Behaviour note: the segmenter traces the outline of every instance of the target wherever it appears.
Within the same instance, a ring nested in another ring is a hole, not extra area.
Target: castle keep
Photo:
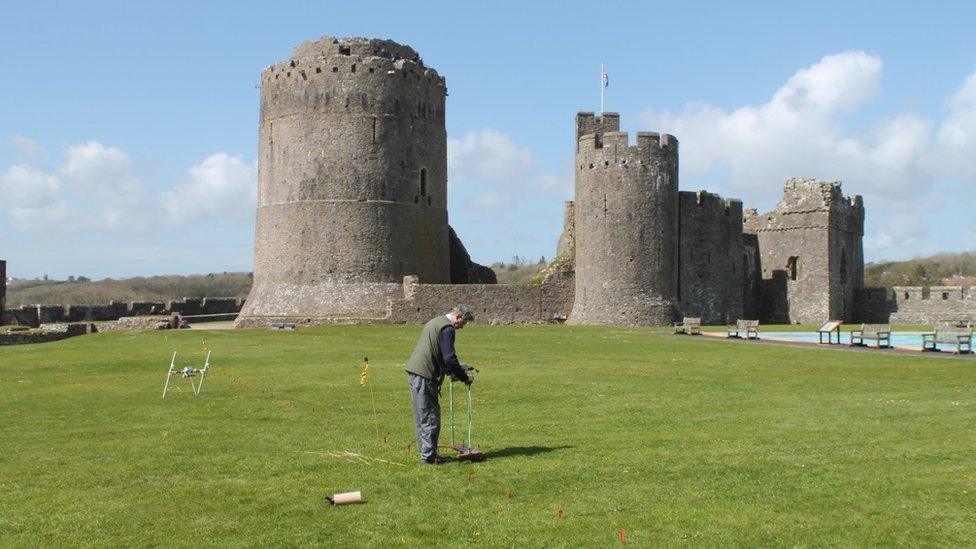
[[[575,324],[663,325],[690,315],[710,325],[755,318],[767,322],[821,322],[829,319],[870,320],[890,314],[913,295],[906,289],[903,298],[863,287],[863,204],[860,196],[844,197],[839,183],[799,178],[787,180],[782,201],[765,215],[709,192],[679,190],[679,143],[673,135],[639,131],[633,140],[620,130],[619,114],[578,113],[575,125],[575,197],[564,209],[564,229],[557,246],[557,258],[543,273],[539,285],[496,285],[492,271],[474,263],[448,223],[444,78],[425,65],[414,49],[386,40],[328,37],[298,45],[291,58],[266,68],[261,75],[261,109],[259,135],[259,189],[255,244],[254,286],[236,325],[254,327],[281,320],[302,323],[371,322],[423,322],[461,301],[474,308],[481,322],[543,322],[566,319]],[[971,301],[970,293],[950,294],[963,306]]]
[[[452,231],[448,228],[445,112],[446,80],[424,64],[414,49],[384,40],[322,38],[296,46],[291,59],[274,64],[262,72],[259,141],[259,186],[255,242],[254,285],[238,324],[259,324],[267,319],[305,317],[310,320],[349,316],[383,316],[389,299],[401,294],[403,276],[414,275],[429,283],[451,283],[452,248],[455,252],[453,269],[465,278],[472,268],[463,264],[467,254],[460,242],[451,243]]]

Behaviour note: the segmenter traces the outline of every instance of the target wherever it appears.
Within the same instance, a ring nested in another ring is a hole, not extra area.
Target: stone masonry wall
[[[918,323],[931,324],[943,322],[961,322],[976,323],[976,287],[950,286],[934,286],[929,288],[915,287],[893,287],[884,306],[890,311],[889,322],[894,323]]]
[[[742,203],[738,200],[726,200],[717,195],[701,191],[699,192],[679,192],[680,226],[679,280],[677,294],[678,307],[681,316],[700,317],[705,324],[721,324],[743,319],[743,276]]]
[[[237,298],[185,298],[166,302],[113,302],[101,305],[26,305],[16,309],[4,309],[0,315],[0,325],[13,324],[36,327],[42,324],[73,322],[111,321],[130,316],[163,315],[178,313],[184,316],[231,314],[238,313],[245,302]]]
[[[391,300],[386,322],[397,323],[424,323],[437,315],[446,313],[458,304],[465,304],[475,312],[477,324],[543,323],[566,317],[569,312],[567,308],[567,287],[553,284],[503,285],[495,284],[419,284],[415,277],[406,277],[404,298]]]
[[[71,337],[88,333],[90,329],[90,325],[84,324],[63,324],[59,325],[45,325],[43,330],[40,329],[21,332],[6,332],[0,331],[0,345],[34,344],[51,342],[65,339]]]

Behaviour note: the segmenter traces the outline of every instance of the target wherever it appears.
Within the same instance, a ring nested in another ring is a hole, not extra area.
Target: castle
[[[274,322],[321,323],[422,323],[462,302],[474,308],[480,323],[537,323],[563,320],[577,324],[665,325],[684,316],[699,317],[708,325],[752,319],[776,323],[819,323],[829,319],[874,322],[976,321],[976,290],[962,287],[864,288],[863,228],[865,211],[861,196],[843,196],[840,183],[798,178],[786,180],[780,204],[766,214],[705,191],[679,190],[679,141],[672,135],[639,131],[632,144],[616,113],[577,113],[575,128],[575,197],[564,207],[564,228],[557,245],[557,257],[542,274],[539,284],[498,285],[492,270],[473,262],[448,220],[445,109],[446,81],[411,48],[388,40],[325,37],[296,46],[291,58],[267,67],[261,74],[258,201],[254,255],[254,284],[246,301],[186,300],[181,302],[64,306],[35,305],[5,310],[5,262],[0,260],[0,324],[15,322],[31,326],[82,319],[105,320],[163,310],[223,314],[239,311],[237,327],[264,326]]]
[[[699,316],[707,323],[723,323],[746,317],[781,322],[819,322],[831,318],[855,319],[856,296],[863,281],[863,205],[860,197],[843,197],[839,183],[794,178],[787,181],[783,199],[774,211],[762,215],[711,193],[679,191],[679,140],[670,135],[639,131],[633,144],[619,130],[619,115],[578,113],[575,136],[575,200],[566,204],[564,226],[555,261],[540,285],[496,286],[491,270],[473,263],[448,222],[445,111],[446,81],[412,49],[388,40],[323,38],[296,46],[291,57],[262,71],[259,141],[259,191],[256,227],[254,284],[237,326],[258,326],[279,320],[305,323],[354,322],[420,322],[462,300],[479,309],[483,320],[502,322],[540,322],[560,317],[577,324],[665,325],[682,316]]]

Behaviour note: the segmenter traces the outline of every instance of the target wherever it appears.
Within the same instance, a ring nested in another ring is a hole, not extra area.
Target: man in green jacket
[[[408,374],[408,382],[411,392],[415,425],[415,432],[422,462],[435,465],[443,464],[444,460],[437,453],[441,416],[439,402],[440,387],[446,374],[467,384],[474,382],[459,362],[454,347],[456,330],[463,329],[466,323],[474,319],[474,313],[463,305],[458,305],[447,314],[438,316],[426,323],[414,350],[406,366]]]

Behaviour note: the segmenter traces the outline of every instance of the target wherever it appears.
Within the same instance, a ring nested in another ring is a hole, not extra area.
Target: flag
[[[609,84],[609,78],[607,73],[601,66],[601,72],[603,87],[607,88]]]

